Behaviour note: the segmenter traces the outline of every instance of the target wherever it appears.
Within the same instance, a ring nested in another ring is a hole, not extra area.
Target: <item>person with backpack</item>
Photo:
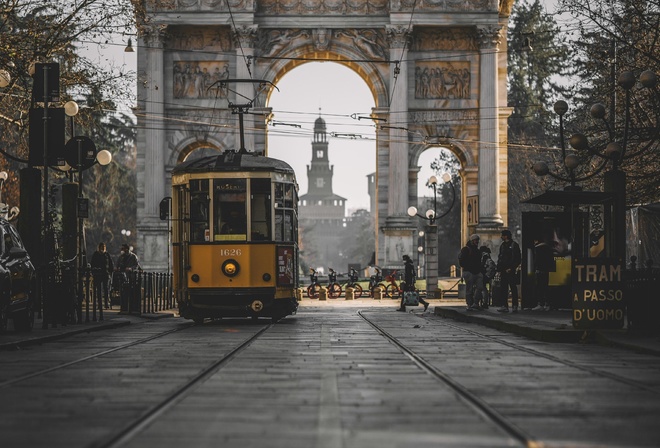
[[[467,243],[461,250],[458,258],[460,267],[462,268],[462,276],[466,284],[466,297],[467,311],[473,311],[482,309],[480,305],[481,297],[483,293],[483,277],[481,261],[481,253],[479,249],[479,243],[480,239],[479,235],[472,234]]]
[[[519,298],[518,293],[519,275],[518,268],[521,263],[521,251],[517,242],[513,241],[511,232],[508,229],[501,232],[502,243],[499,250],[497,265],[497,270],[500,274],[501,288],[501,293],[500,302],[502,306],[496,310],[499,312],[509,312],[508,299],[509,289],[511,290],[512,302],[512,310],[514,313],[518,311]]]
[[[483,308],[488,309],[489,305],[492,304],[492,290],[493,286],[492,283],[497,271],[495,262],[491,259],[491,249],[484,245],[480,247],[483,278],[484,289],[482,305]]]

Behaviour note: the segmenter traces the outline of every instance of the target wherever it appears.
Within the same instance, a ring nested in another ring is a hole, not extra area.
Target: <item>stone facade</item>
[[[140,28],[138,52],[138,244],[145,269],[167,269],[167,224],[158,219],[158,203],[169,194],[170,170],[195,150],[216,151],[239,148],[238,120],[227,105],[253,100],[249,115],[245,115],[245,146],[249,151],[268,152],[266,122],[272,111],[266,106],[270,90],[282,76],[307,60],[330,60],[343,64],[357,72],[373,92],[375,105],[371,115],[377,119],[376,203],[377,263],[384,267],[401,267],[400,253],[413,253],[416,224],[406,213],[408,206],[416,203],[418,158],[428,147],[441,146],[451,149],[462,163],[462,205],[468,196],[479,196],[479,226],[468,228],[463,210],[462,240],[470,232],[479,231],[483,239],[494,238],[507,220],[506,121],[510,112],[506,107],[506,44],[507,22],[511,7],[510,1],[474,0],[146,0],[149,21]],[[226,80],[264,80],[268,83],[222,83]]]

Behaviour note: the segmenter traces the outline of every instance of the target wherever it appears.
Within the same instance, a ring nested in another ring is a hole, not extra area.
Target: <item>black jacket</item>
[[[535,271],[544,272],[555,272],[556,266],[552,248],[546,243],[542,242],[535,245],[534,250],[534,267]]]
[[[97,278],[103,278],[107,279],[114,268],[112,258],[108,252],[101,252],[97,250],[93,255],[91,261],[92,274]]]
[[[481,253],[479,249],[476,245],[469,241],[461,250],[459,254],[459,265],[465,270],[471,273],[476,274],[482,272]]]
[[[499,249],[499,253],[497,263],[497,270],[500,272],[505,272],[510,269],[513,273],[520,266],[521,260],[521,253],[519,245],[514,240],[510,240],[502,243]]]

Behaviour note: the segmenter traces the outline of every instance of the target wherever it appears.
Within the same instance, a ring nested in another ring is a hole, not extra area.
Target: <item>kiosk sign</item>
[[[615,329],[622,328],[624,324],[624,306],[625,287],[623,279],[623,268],[619,260],[603,258],[577,258],[574,263],[572,275],[573,317],[573,327],[581,329]]]

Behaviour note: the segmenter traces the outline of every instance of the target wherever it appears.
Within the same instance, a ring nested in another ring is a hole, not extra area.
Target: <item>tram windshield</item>
[[[214,237],[214,241],[241,240],[247,240],[247,226],[246,203],[247,183],[246,179],[214,179],[214,218],[215,216]]]

